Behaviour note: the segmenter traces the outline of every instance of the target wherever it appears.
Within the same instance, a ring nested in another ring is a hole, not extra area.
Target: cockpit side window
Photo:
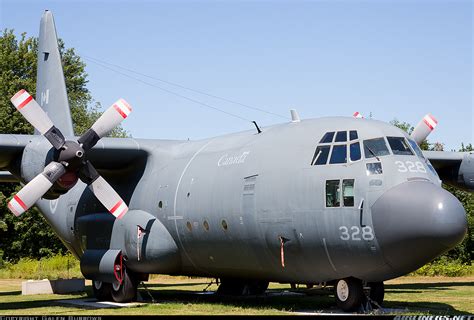
[[[412,148],[415,152],[417,156],[423,159],[425,159],[425,158],[421,150],[415,141],[414,141],[410,139],[408,140]]]
[[[333,140],[333,138],[335,134],[335,132],[327,132],[323,137],[320,142],[321,143],[331,143]]]
[[[387,137],[387,139],[394,155],[413,155],[413,152],[411,151],[409,146],[405,138],[401,137]]]
[[[318,146],[315,152],[311,165],[325,165],[327,162],[329,154],[330,148],[330,146]]]
[[[357,161],[361,159],[361,155],[360,144],[359,142],[355,142],[350,145],[350,158],[352,162]]]
[[[376,138],[374,139],[364,140],[364,150],[365,158],[369,159],[370,158],[383,156],[391,154],[390,153],[385,142],[384,138]]]

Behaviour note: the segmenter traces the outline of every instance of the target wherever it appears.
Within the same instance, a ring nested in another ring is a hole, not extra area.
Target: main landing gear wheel
[[[363,288],[361,280],[353,278],[346,278],[337,281],[335,287],[335,295],[337,306],[343,310],[347,312],[354,311],[358,310],[364,300],[365,294],[364,296]]]
[[[97,300],[102,301],[111,301],[112,299],[112,293],[111,295],[112,289],[112,284],[108,283],[105,283],[101,281],[93,280],[92,283],[93,293]]]
[[[111,286],[112,288],[111,293],[113,301],[121,303],[130,302],[136,300],[138,284],[137,280],[130,271],[127,270],[124,265],[123,270],[123,277],[122,282],[115,281]]]
[[[367,284],[369,288],[370,286],[370,291],[369,296],[372,301],[371,302],[371,304],[373,308],[377,308],[381,307],[384,299],[384,283],[382,282],[370,282]],[[373,300],[375,303],[372,302]]]

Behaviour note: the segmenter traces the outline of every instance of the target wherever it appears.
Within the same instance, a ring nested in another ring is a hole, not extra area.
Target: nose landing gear
[[[370,310],[373,308],[380,308],[382,304],[384,296],[384,287],[383,282],[370,282],[365,285],[361,280],[351,277],[349,278],[341,279],[337,281],[334,287],[335,295],[337,306],[344,311],[349,312],[361,310],[365,311]]]

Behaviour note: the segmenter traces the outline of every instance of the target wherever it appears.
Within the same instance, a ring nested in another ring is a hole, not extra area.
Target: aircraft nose
[[[407,181],[385,192],[372,206],[372,213],[374,230],[382,255],[394,272],[401,275],[415,270],[444,252],[454,247],[463,240],[467,232],[467,220],[465,211],[461,203],[451,193],[428,181]]]

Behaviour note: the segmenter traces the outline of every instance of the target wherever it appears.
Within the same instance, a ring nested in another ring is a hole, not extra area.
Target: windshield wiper
[[[364,147],[367,148],[370,153],[380,162],[380,159],[374,152],[370,147],[364,144]]]

